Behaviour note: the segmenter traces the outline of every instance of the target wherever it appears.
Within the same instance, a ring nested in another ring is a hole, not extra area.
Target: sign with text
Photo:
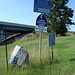
[[[55,33],[51,33],[53,34],[49,34],[49,47],[56,45],[55,44]]]
[[[50,14],[51,12],[51,1],[43,0],[34,0],[34,12],[45,13],[46,14]]]
[[[10,58],[9,63],[17,66],[21,66],[27,55],[28,51],[29,50],[26,50],[16,45],[12,54]]]
[[[47,33],[47,20],[43,14],[41,14],[37,17],[35,30],[37,32],[42,32]]]

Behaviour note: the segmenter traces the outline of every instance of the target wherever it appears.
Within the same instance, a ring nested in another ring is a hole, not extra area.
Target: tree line
[[[57,34],[61,34],[59,35],[64,36],[68,29],[69,28],[71,28],[68,26],[73,25],[75,25],[74,21],[73,23],[72,21],[74,9],[73,11],[71,7],[70,9],[67,5],[67,3],[70,1],[68,0],[48,0],[51,1],[51,14],[43,14],[46,16],[48,23],[48,33],[53,32],[57,33],[56,34],[57,37]]]

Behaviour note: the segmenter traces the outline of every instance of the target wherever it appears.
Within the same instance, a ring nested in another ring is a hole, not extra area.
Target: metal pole
[[[40,32],[40,41],[39,52],[39,64],[41,61],[41,51],[42,39],[42,32]]]
[[[5,42],[6,54],[6,59],[7,69],[7,73],[8,71],[8,57],[7,46],[6,35],[6,25],[5,28]]]
[[[52,60],[53,58],[53,46],[51,46],[52,52]]]

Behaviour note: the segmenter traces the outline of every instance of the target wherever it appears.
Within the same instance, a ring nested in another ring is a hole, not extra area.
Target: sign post
[[[47,21],[44,15],[42,14],[41,14],[37,17],[35,30],[36,32],[40,32],[40,39],[39,52],[39,64],[41,61],[41,51],[42,39],[42,32],[45,33],[47,33]]]
[[[55,44],[55,33],[51,33],[53,34],[49,34],[49,47],[51,47],[52,51],[52,60],[53,58],[53,47]]]
[[[39,64],[41,61],[41,51],[42,39],[42,32],[40,32],[40,40],[39,51]]]
[[[45,33],[47,33],[47,21],[44,15],[42,14],[37,17],[35,30],[36,32],[40,32],[40,40],[39,53],[39,64],[41,60],[41,46],[42,42],[41,44],[42,38],[42,32]],[[42,13],[46,14],[50,14],[51,12],[51,1],[43,0],[34,0],[34,12]]]
[[[6,59],[7,69],[7,73],[8,71],[8,56],[7,45],[6,34],[6,25],[5,28],[5,42],[6,54]]]
[[[52,52],[52,60],[53,58],[53,46],[51,46]]]

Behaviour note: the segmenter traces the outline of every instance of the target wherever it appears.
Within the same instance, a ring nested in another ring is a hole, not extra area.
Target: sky
[[[28,25],[34,25],[34,27],[36,23],[36,19],[40,14],[41,13],[33,12],[34,4],[34,0],[0,0],[0,21],[8,22],[17,23]],[[73,8],[71,9],[75,10],[75,5],[74,7],[75,3],[75,0],[69,0],[69,3],[67,4],[69,8]],[[75,31],[75,26],[71,25],[73,26],[69,26],[71,27],[71,30],[68,31]],[[72,19],[74,22],[75,20],[75,12],[74,10],[74,15]]]

